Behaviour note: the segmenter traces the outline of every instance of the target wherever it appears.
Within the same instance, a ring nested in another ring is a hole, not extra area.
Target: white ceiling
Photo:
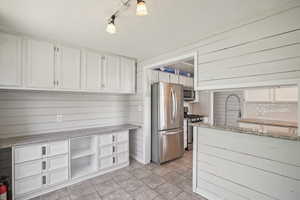
[[[132,6],[124,12],[116,20],[117,29],[118,33],[114,35],[109,35],[105,30],[107,19],[120,5],[120,0],[0,0],[0,25],[6,29],[22,33],[29,35],[95,49],[114,53],[136,58],[140,60],[150,58],[193,43],[214,32],[223,30],[232,25],[255,18],[291,0],[147,0],[149,15],[145,17],[141,17],[135,16],[135,0],[132,0]]]

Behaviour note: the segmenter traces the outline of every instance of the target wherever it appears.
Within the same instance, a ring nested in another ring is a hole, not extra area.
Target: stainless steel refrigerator
[[[152,102],[152,135],[152,161],[159,164],[178,158],[182,156],[184,152],[183,131],[183,120],[184,116],[183,101],[183,86],[178,84],[172,84],[161,82],[152,84],[151,96]]]

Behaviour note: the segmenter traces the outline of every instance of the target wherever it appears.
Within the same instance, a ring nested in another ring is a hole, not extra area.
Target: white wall
[[[0,90],[0,138],[27,135],[41,134],[58,131],[82,128],[108,126],[129,123],[139,125],[140,118],[133,113],[136,108],[134,98],[137,98],[140,94],[134,96],[126,95],[101,94],[85,93],[41,92],[43,91],[24,91]],[[143,158],[143,138],[141,130],[136,130],[130,137],[131,147],[130,152],[133,157],[139,160]],[[57,114],[62,115],[62,122],[57,122],[56,119]]]
[[[144,135],[143,121],[144,123],[143,117],[144,119],[143,110],[143,87],[142,89],[143,72],[142,70],[139,66],[137,69],[137,80],[136,78],[137,83],[136,86],[137,86],[135,95],[130,95],[129,100],[129,117],[128,121],[129,123],[138,125],[142,127],[132,134],[130,134],[130,140],[133,145],[130,145],[131,155],[132,157],[141,162],[144,163]]]
[[[250,135],[220,130],[197,127],[197,131],[195,135],[197,147],[194,159],[195,161],[194,166],[196,167],[195,182],[195,190],[201,195],[211,200],[231,199],[236,200],[298,200],[300,195],[300,159],[299,155],[300,149],[299,141],[293,141],[267,137]]]

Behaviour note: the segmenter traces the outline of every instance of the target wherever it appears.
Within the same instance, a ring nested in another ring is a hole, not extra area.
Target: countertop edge
[[[300,141],[300,136],[288,136],[276,135],[276,133],[272,134],[268,133],[263,133],[255,131],[244,129],[246,128],[230,127],[216,126],[208,124],[200,123],[191,123],[190,126],[206,128],[214,129],[218,130],[234,132],[235,133],[251,135],[260,136],[265,137],[282,139],[286,140],[295,141]]]
[[[95,135],[108,134],[114,132],[125,130],[132,130],[141,128],[141,126],[132,124],[121,124],[123,125],[109,126],[99,127],[83,128],[64,131],[54,132],[42,134],[32,135],[28,135],[6,138],[0,138],[0,149],[9,148],[16,146],[32,144],[37,143],[44,143],[51,142],[59,140],[70,139],[78,137],[81,137]]]
[[[272,120],[256,119],[249,119],[245,118],[247,119],[242,119],[237,121],[243,123],[255,124],[269,126],[285,127],[288,128],[298,128],[298,126],[296,125],[291,124],[293,123],[287,122],[280,122],[276,120]]]

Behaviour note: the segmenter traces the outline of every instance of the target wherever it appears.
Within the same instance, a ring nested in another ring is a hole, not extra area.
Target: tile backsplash
[[[244,118],[249,118],[268,119],[273,120],[292,121],[297,121],[297,115],[298,107],[297,103],[246,103],[245,106],[245,114]]]

